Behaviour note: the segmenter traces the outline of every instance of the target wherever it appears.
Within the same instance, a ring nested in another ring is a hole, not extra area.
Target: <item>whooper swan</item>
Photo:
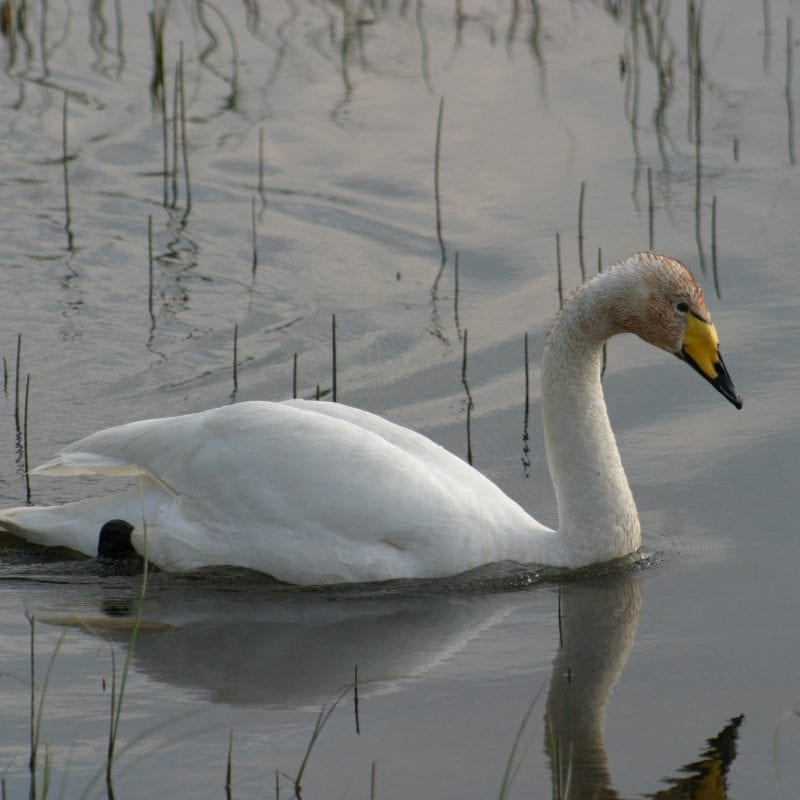
[[[738,408],[743,404],[718,351],[718,338],[700,288],[688,269],[675,259],[638,252],[587,282],[569,299],[550,330],[541,366],[542,409],[547,455],[560,515],[557,532],[539,523],[478,471],[425,437],[365,411],[330,402],[245,402],[176,417],[139,421],[100,431],[73,444],[33,472],[52,475],[103,473],[141,476],[138,486],[127,491],[52,507],[24,507],[0,511],[0,527],[39,544],[66,546],[89,555],[98,553],[98,531],[111,518],[136,550],[146,556],[163,570],[184,571],[208,565],[247,566],[294,584],[318,584],[448,576],[501,560],[575,568],[628,555],[641,547],[640,521],[609,422],[600,381],[602,345],[614,334],[629,332],[687,362]]]

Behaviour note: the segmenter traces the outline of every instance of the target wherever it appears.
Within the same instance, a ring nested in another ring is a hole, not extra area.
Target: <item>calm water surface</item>
[[[0,406],[0,506],[26,502],[25,468],[98,427],[249,399],[291,397],[295,353],[299,395],[331,391],[331,314],[337,321],[338,398],[424,432],[459,455],[467,456],[467,388],[473,401],[471,443],[475,465],[544,522],[556,521],[538,417],[538,353],[558,302],[557,233],[565,293],[598,267],[638,250],[652,245],[691,264],[707,292],[728,366],[746,402],[738,413],[677,360],[623,338],[610,344],[605,384],[610,412],[645,527],[646,559],[566,580],[505,564],[449,581],[298,591],[249,574],[152,575],[123,703],[114,773],[116,797],[222,797],[231,731],[233,797],[272,796],[290,797],[321,708],[359,673],[358,706],[350,689],[328,718],[303,775],[303,798],[368,797],[391,798],[680,796],[758,798],[800,797],[800,653],[797,525],[800,489],[797,223],[800,193],[794,129],[800,22],[795,3],[706,2],[697,18],[692,4],[557,2],[331,4],[266,0],[242,4],[49,3],[26,8],[0,42],[1,349],[6,367]],[[8,540],[0,548],[0,771],[10,798],[29,794],[31,615],[35,615],[35,698],[43,695],[36,790],[42,796],[47,752],[50,797],[103,797],[112,675],[121,671],[141,580]],[[70,501],[98,490],[96,481],[40,479],[30,486],[34,503]],[[186,150],[174,128],[175,68],[183,45]],[[434,170],[437,116],[442,98],[438,238]],[[528,333],[531,356],[530,419],[526,428],[523,338]],[[29,375],[26,452],[20,409]],[[468,330],[468,388],[462,382],[462,350]],[[153,281],[148,272],[148,218],[152,218]],[[149,11],[163,33],[155,46]],[[63,117],[67,122],[65,193]]]

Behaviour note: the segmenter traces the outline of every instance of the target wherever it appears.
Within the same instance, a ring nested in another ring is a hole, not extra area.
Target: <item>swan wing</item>
[[[420,434],[365,411],[338,404],[297,400],[280,403],[252,401],[181,416],[133,422],[96,432],[64,448],[57,457],[33,470],[34,474],[60,475],[92,473],[134,475],[145,474],[177,495],[205,497],[211,505],[220,492],[231,491],[232,496],[269,493],[269,484],[292,486],[304,503],[335,500],[335,490],[324,486],[359,485],[359,477],[384,500],[402,490],[404,481],[433,483],[436,494],[451,492],[462,497],[474,491],[479,497],[486,493],[508,499],[496,485],[461,459]],[[393,478],[393,486],[377,486],[381,478]],[[322,495],[311,490],[319,482]]]
[[[502,535],[509,528],[529,529],[532,518],[490,481],[460,459],[423,436],[369,413],[337,404],[291,401],[283,403],[247,402],[189,415],[130,423],[93,434],[69,446],[37,471],[48,474],[91,471],[130,474],[143,473],[173,498],[151,523],[149,552],[156,563],[169,569],[188,569],[214,562],[251,566],[296,583],[448,574],[512,556]]]

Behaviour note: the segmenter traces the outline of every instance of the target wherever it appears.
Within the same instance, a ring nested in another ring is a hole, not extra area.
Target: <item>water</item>
[[[139,3],[38,6],[3,41],[0,275],[4,300],[0,339],[8,379],[0,403],[0,505],[25,502],[24,454],[15,414],[16,335],[22,334],[21,395],[29,374],[28,444],[31,464],[47,460],[58,447],[104,425],[250,399],[291,397],[294,353],[302,396],[331,390],[331,314],[337,314],[338,398],[422,431],[461,456],[467,454],[466,393],[461,380],[463,335],[468,330],[474,464],[546,523],[556,519],[538,419],[538,352],[557,304],[556,233],[560,233],[565,291],[580,282],[580,243],[586,272],[649,245],[648,167],[652,184],[654,247],[689,262],[704,286],[744,408],[738,413],[681,364],[624,337],[610,345],[605,385],[610,412],[645,527],[646,559],[566,580],[504,565],[450,581],[298,591],[244,573],[153,577],[124,695],[114,776],[116,796],[222,796],[231,730],[234,798],[274,793],[276,771],[296,776],[323,704],[359,675],[358,708],[349,689],[330,715],[303,773],[303,797],[369,796],[373,769],[376,798],[499,796],[505,775],[515,775],[508,797],[630,797],[666,791],[665,779],[698,780],[697,762],[735,797],[788,798],[800,793],[798,695],[798,406],[796,223],[800,194],[794,150],[796,46],[785,30],[794,5],[706,2],[701,17],[700,148],[686,5],[677,2],[659,19],[658,4],[435,3],[347,6],[270,2],[229,7],[169,4],[163,42],[169,116],[179,47],[183,42],[191,208],[179,156],[174,209],[172,181],[163,182],[163,137],[148,16]],[[0,554],[1,703],[0,768],[11,798],[29,793],[30,627],[26,614],[34,614],[37,699],[54,652],[41,718],[38,792],[48,746],[51,797],[103,796],[113,653],[119,681],[140,579],[6,541]],[[96,481],[39,479],[30,487],[36,503],[76,499],[97,490]],[[440,279],[433,169],[437,113],[443,95],[439,207],[446,260]],[[525,441],[523,333],[531,350],[531,417]],[[67,91],[69,218],[65,210],[61,117]],[[148,216],[153,224],[153,305],[148,304]],[[580,183],[585,182],[582,243],[577,236]],[[234,328],[238,328],[237,387],[232,370]],[[279,776],[281,798],[292,795],[289,779]],[[253,207],[258,263],[253,271]]]

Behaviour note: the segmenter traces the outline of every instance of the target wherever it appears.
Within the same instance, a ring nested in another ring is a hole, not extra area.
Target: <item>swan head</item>
[[[699,284],[686,266],[673,258],[646,252],[632,255],[617,267],[631,273],[634,288],[632,300],[621,313],[620,325],[623,330],[634,333],[647,342],[673,354],[684,361],[703,377],[737,408],[742,408],[743,401],[728,372],[719,351],[719,339]]]

